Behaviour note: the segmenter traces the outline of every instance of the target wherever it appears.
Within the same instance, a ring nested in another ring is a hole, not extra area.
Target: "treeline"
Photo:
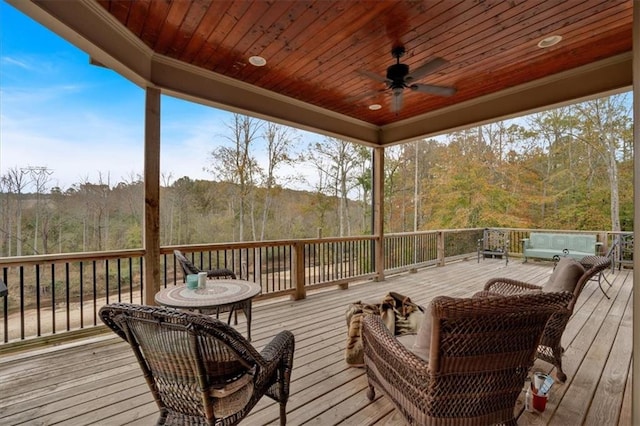
[[[630,94],[622,94],[437,137],[385,149],[385,232],[493,226],[559,229],[592,229],[633,230],[633,152]],[[224,140],[214,141],[210,157],[212,181],[164,176],[161,191],[161,241],[162,245],[353,235],[371,233],[371,149],[329,137],[307,145],[294,129],[234,114]],[[15,168],[0,176],[0,256],[6,256],[134,248],[142,247],[143,189],[142,176],[133,176],[112,186],[109,182],[81,182],[65,190],[47,187],[51,172],[43,167]],[[283,171],[304,169],[316,176],[308,191],[286,189],[297,177]],[[258,152],[268,160],[258,162]]]
[[[0,256],[92,251],[138,248],[142,247],[144,183],[140,180],[110,187],[104,184],[80,184],[64,192],[54,192],[38,197],[34,194],[1,194],[2,228]],[[166,245],[239,241],[234,191],[231,184],[201,180],[192,180],[184,176],[169,187],[161,187],[161,244]],[[264,239],[316,237],[321,227],[325,235],[337,235],[336,219],[329,220],[330,211],[335,213],[338,202],[330,197],[310,192],[281,189],[273,197],[274,210],[268,215]],[[22,223],[21,234],[14,231],[18,222]],[[359,203],[351,202],[356,209]]]

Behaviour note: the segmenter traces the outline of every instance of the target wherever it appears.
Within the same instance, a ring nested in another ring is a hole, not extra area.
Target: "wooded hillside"
[[[588,230],[633,230],[632,146],[632,125],[629,94],[623,94],[454,133],[436,139],[422,140],[385,149],[385,232],[493,226]],[[294,129],[237,115],[228,124],[228,138],[210,151],[212,181],[193,180],[188,177],[163,182],[161,196],[161,245],[302,238],[367,234],[371,232],[371,149],[328,137],[313,143],[302,141]],[[143,187],[140,175],[118,183],[80,182],[65,190],[49,187],[51,172],[43,167],[15,167],[0,176],[0,256],[140,248],[142,244]],[[287,189],[293,178],[278,173],[284,166],[311,169],[318,179],[308,183],[309,191]],[[259,142],[268,153],[268,165],[260,167],[254,152]]]

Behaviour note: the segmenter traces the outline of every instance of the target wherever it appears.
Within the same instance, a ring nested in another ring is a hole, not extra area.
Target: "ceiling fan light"
[[[249,59],[249,63],[257,67],[261,67],[266,65],[267,62],[266,59],[260,56],[251,56]]]
[[[562,40],[562,36],[558,35],[553,35],[544,38],[538,42],[537,46],[540,48],[547,48],[553,46],[557,44]]]
[[[393,88],[392,105],[392,111],[398,114],[402,107],[403,99],[402,92],[403,92],[402,88]]]

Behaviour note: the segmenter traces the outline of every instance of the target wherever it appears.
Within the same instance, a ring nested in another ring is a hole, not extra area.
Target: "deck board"
[[[346,334],[345,312],[349,303],[360,300],[378,301],[390,290],[410,296],[417,303],[425,305],[436,295],[469,296],[481,289],[488,278],[503,276],[543,285],[551,272],[551,264],[540,262],[521,263],[517,258],[506,267],[501,259],[480,261],[463,261],[387,277],[384,281],[352,285],[345,289],[330,288],[310,293],[306,300],[296,301],[273,299],[254,303],[252,329],[253,343],[260,351],[279,330],[289,329],[297,337],[287,421],[291,425],[403,425],[402,419],[387,398],[378,394],[372,403],[366,397],[367,382],[362,368],[350,368],[344,361]],[[0,357],[0,386],[3,390],[0,402],[0,424],[125,425],[153,425],[157,418],[157,410],[129,347],[112,333],[66,345]],[[519,419],[521,425],[574,424],[581,418],[586,425],[617,424],[627,426],[631,423],[631,386],[632,310],[631,306],[632,274],[625,270],[608,274],[612,287],[605,286],[612,300],[605,299],[595,283],[589,283],[581,295],[563,338],[566,353],[563,361],[568,378],[567,383],[554,385],[546,412],[541,414],[523,412]],[[254,408],[244,424],[277,424],[279,411],[276,403],[265,396]],[[542,361],[537,361],[533,368],[551,372],[554,367]],[[246,329],[244,318],[240,315],[238,328],[243,334]],[[519,402],[517,412],[523,409]]]
[[[633,341],[625,337],[631,332],[632,316],[631,300],[628,300],[623,314],[620,318],[620,323],[616,325],[618,329],[611,332],[615,334],[615,340],[612,346],[604,368],[602,372],[602,377],[594,395],[591,408],[586,419],[586,423],[597,424],[609,424],[613,425],[618,423],[618,414],[609,410],[609,406],[621,406],[622,400],[627,382],[627,374],[630,365]]]
[[[611,295],[612,301],[602,297],[593,313],[589,324],[600,324],[596,327],[583,327],[578,338],[579,348],[576,352],[571,349],[577,346],[573,344],[566,352],[567,364],[572,364],[573,360],[582,360],[574,374],[573,369],[567,370],[567,374],[571,376],[563,386],[568,389],[562,402],[562,410],[556,410],[549,425],[565,425],[573,422],[582,423],[586,415],[585,404],[590,403],[593,399],[596,389],[600,384],[600,379],[614,340],[624,308],[627,304],[630,291],[625,295],[621,293],[630,287],[623,287],[623,291]],[[609,422],[600,424],[614,424]]]

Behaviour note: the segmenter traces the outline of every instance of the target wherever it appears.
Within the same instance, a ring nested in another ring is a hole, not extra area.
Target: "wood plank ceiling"
[[[170,95],[373,146],[386,146],[509,117],[592,96],[630,89],[632,82],[632,23],[633,0],[401,0],[143,0],[6,0],[89,54],[93,63],[105,65],[142,87],[155,87]],[[405,88],[400,90],[404,102],[398,112],[392,108],[393,92],[384,81],[388,67],[395,63],[390,51],[399,45],[407,51],[399,60],[413,72],[437,57],[447,62],[408,83],[452,87],[456,94],[443,96]],[[544,49],[537,46],[541,40],[554,35],[563,37],[559,43]],[[266,59],[266,65],[258,67],[248,61],[253,55]]]
[[[103,7],[155,52],[216,73],[367,122],[381,126],[518,85],[628,51],[632,48],[632,1],[549,1],[332,1],[323,0],[273,1],[147,1],[99,0]],[[397,115],[390,106],[392,95],[383,82],[373,80],[359,71],[367,71],[384,77],[388,66],[394,63],[390,50],[397,45],[405,46],[407,53],[400,59],[413,70],[436,56],[449,62],[418,82],[455,87],[458,91],[451,97],[420,93],[405,88],[403,105]],[[560,43],[547,49],[537,47],[539,40],[552,35],[563,36]],[[262,56],[268,63],[262,67],[251,66],[247,60],[252,56]],[[369,110],[371,104],[381,104],[381,110]]]

